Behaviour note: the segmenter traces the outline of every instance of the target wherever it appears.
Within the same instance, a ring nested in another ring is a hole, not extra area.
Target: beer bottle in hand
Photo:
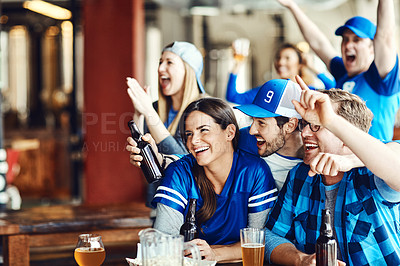
[[[317,240],[316,247],[316,266],[337,266],[337,246],[335,238],[333,236],[333,232],[330,218],[331,216],[330,211],[323,209],[322,212],[322,221],[320,229],[320,235]]]
[[[198,238],[198,230],[197,228],[195,215],[196,211],[196,206],[197,200],[195,199],[190,199],[188,212],[187,212],[184,224],[181,226],[180,230],[180,234],[184,236],[184,240],[185,242],[190,241],[196,238]]]
[[[148,142],[142,140],[142,135],[139,130],[137,126],[133,120],[128,122],[128,126],[131,132],[132,138],[137,142],[137,146],[140,150],[140,154],[143,158],[143,159],[140,165],[143,173],[148,183],[153,183],[159,180],[163,177],[163,171],[151,146]]]

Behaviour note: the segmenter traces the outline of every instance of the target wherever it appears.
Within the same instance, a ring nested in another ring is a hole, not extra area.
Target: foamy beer
[[[74,251],[74,258],[78,265],[83,266],[98,266],[102,264],[105,259],[105,251],[104,246],[101,239],[101,236],[96,234],[82,234],[78,236],[78,242]]]
[[[243,265],[246,266],[262,266],[264,261],[265,239],[265,230],[256,228],[244,228],[240,229],[240,233],[241,245]]]
[[[241,39],[236,39],[232,44],[233,52],[235,60],[240,61],[242,61],[248,56],[249,52],[250,41],[248,39],[244,38],[239,38]]]

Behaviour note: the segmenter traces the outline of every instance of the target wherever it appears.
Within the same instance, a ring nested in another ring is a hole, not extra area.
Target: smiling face
[[[253,118],[253,122],[250,129],[250,134],[255,136],[257,140],[257,144],[258,152],[260,156],[265,157],[270,155],[280,150],[285,144],[285,136],[283,128],[279,127],[276,119],[272,117],[273,118]]]
[[[177,55],[169,51],[164,51],[161,56],[159,63],[158,71],[159,79],[159,83],[162,90],[163,95],[168,96],[173,96],[179,94],[183,95],[183,91],[185,78],[185,66],[183,60]]]
[[[300,59],[298,54],[294,49],[290,48],[285,48],[279,52],[279,55],[275,58],[274,63],[275,68],[277,73],[281,79],[294,79],[295,76],[299,74],[301,66],[300,63]]]
[[[204,167],[216,165],[220,162],[224,162],[226,154],[232,156],[233,150],[232,140],[235,135],[235,126],[231,123],[224,131],[214,120],[211,116],[199,111],[194,111],[189,114],[185,120],[185,131],[184,131],[187,149],[195,158],[198,164]]]
[[[342,38],[341,49],[343,61],[347,72],[350,77],[357,75],[363,72],[367,71],[372,62],[374,58],[373,41],[367,38],[361,38],[359,37],[349,29],[347,29],[342,33]]]
[[[313,132],[310,128],[309,124],[302,129],[301,135],[303,140],[304,150],[304,163],[309,165],[313,158],[314,158],[320,153],[328,153],[342,155],[350,153],[345,148],[343,142],[327,129],[321,126],[317,132]]]

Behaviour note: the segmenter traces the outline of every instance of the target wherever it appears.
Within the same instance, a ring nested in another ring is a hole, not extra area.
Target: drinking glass
[[[186,250],[192,254],[191,265],[200,266],[201,256],[199,250],[196,244],[189,242],[184,242],[184,237],[181,235],[171,235],[165,234],[153,228],[149,228],[141,231],[139,233],[141,248],[143,266],[174,266],[183,265],[184,257],[184,250]]]
[[[240,233],[241,245],[242,254],[243,266],[262,266],[264,261],[265,239],[265,229],[251,228],[244,228],[240,229]]]
[[[234,40],[232,44],[234,56],[234,59],[238,61],[242,61],[248,56],[249,52],[250,40],[245,38],[240,38],[235,40]]]
[[[105,259],[105,251],[103,243],[100,235],[96,234],[82,234],[78,236],[78,242],[75,249],[74,254],[74,258],[78,265],[83,266],[98,266],[102,264]]]

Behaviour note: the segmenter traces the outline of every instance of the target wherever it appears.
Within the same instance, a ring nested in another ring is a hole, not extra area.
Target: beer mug
[[[142,266],[170,266],[183,265],[184,251],[187,250],[192,254],[192,265],[200,265],[201,258],[200,253],[198,248],[195,244],[187,242],[185,243],[182,235],[171,235],[165,234],[157,230],[152,228],[148,228],[143,230],[139,232],[142,260]]]
[[[243,266],[262,266],[264,261],[265,239],[265,229],[253,228],[244,228],[240,229],[240,233],[241,245],[242,254]]]
[[[250,40],[245,38],[241,38],[234,40],[234,42],[232,44],[234,59],[238,61],[242,61],[248,56],[249,52]]]

